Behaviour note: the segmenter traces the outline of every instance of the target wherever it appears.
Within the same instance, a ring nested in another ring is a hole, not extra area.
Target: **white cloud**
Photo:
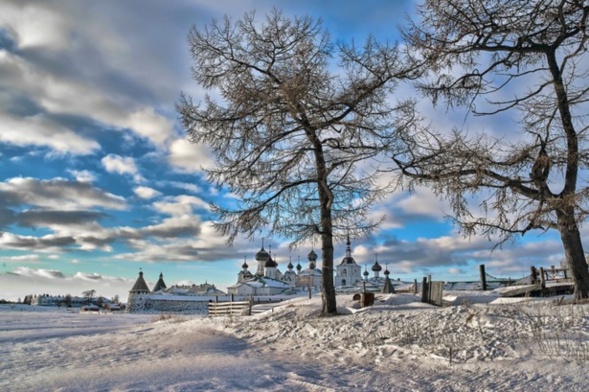
[[[439,219],[445,217],[450,210],[429,188],[423,187],[417,187],[414,192],[410,194],[406,193],[404,198],[397,202],[396,206],[401,209],[410,214],[417,214]]]
[[[77,181],[82,182],[93,182],[96,180],[96,176],[94,174],[87,170],[80,170],[82,171],[74,170],[68,170],[68,172],[74,176]]]
[[[185,195],[167,198],[166,201],[162,201],[153,203],[153,207],[158,211],[173,216],[181,216],[191,214],[194,207],[204,210],[210,210],[210,205],[198,197]]]
[[[26,255],[22,255],[9,257],[4,259],[9,261],[16,262],[31,262],[35,263],[40,261],[40,256],[36,254],[28,254]]]
[[[18,177],[9,179],[5,182],[0,182],[0,193],[5,203],[10,203],[11,205],[30,204],[35,206],[60,210],[82,210],[91,207],[101,207],[119,210],[126,208],[124,198],[117,196],[94,187],[89,183],[85,182],[74,182],[58,178],[47,180],[40,180],[32,178],[27,178]]]
[[[129,113],[127,117],[116,123],[120,126],[129,128],[133,130],[138,134],[150,140],[157,145],[163,144],[171,135],[172,127],[172,121],[158,114],[151,107],[145,107]]]
[[[63,273],[57,270],[41,269],[35,269],[27,267],[18,267],[14,269],[13,273],[21,276],[30,277],[39,277],[51,279],[59,279],[64,277]]]
[[[101,161],[105,170],[111,173],[124,174],[128,174],[133,176],[135,182],[139,182],[143,180],[142,176],[140,175],[137,167],[133,158],[129,157],[122,157],[118,155],[114,154],[109,154],[103,157]]]
[[[170,164],[181,170],[196,172],[201,170],[201,168],[209,168],[214,166],[214,162],[207,149],[206,146],[199,144],[194,144],[185,139],[177,139],[170,144],[169,149],[169,158]]]
[[[0,78],[0,86],[9,91],[15,96],[25,95],[36,102],[48,112],[58,114],[69,114],[86,117],[109,127],[120,129],[130,129],[138,135],[149,140],[156,145],[161,145],[173,135],[173,121],[158,113],[151,107],[143,105],[133,105],[127,102],[125,97],[110,97],[88,82],[78,82],[72,79],[67,79],[39,68],[14,55],[4,51],[0,51],[0,71],[8,77]],[[21,127],[28,125],[25,121]]]
[[[27,117],[17,117],[4,113],[0,112],[0,142],[11,144],[18,146],[38,146],[42,147],[46,146],[61,154],[69,153],[74,154],[90,154],[99,149],[100,145],[95,141],[81,136],[73,132],[48,119],[43,114]],[[0,62],[2,61],[0,52]]]
[[[134,193],[139,197],[143,199],[150,199],[160,195],[162,193],[152,188],[143,186],[139,186],[134,188]]]
[[[46,49],[57,50],[66,49],[71,43],[70,25],[66,17],[58,12],[44,7],[42,3],[32,4],[16,4],[9,2],[5,2],[2,6],[2,12],[0,12],[0,24],[10,26],[16,37],[19,48],[24,49],[38,48],[41,47]]]

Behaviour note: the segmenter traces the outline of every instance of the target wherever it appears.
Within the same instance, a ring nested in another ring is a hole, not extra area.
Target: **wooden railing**
[[[251,315],[251,301],[232,301],[230,302],[208,302],[208,315],[212,317],[219,316],[228,316],[247,315]]]
[[[553,282],[557,283],[564,282],[572,282],[572,277],[568,268],[556,268],[553,266],[550,268],[546,268],[541,267],[538,269],[534,267],[530,267],[531,273],[531,284],[540,284],[543,288],[547,282]]]

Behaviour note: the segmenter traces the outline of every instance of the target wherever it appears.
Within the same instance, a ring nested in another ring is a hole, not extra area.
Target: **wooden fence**
[[[443,294],[445,282],[441,281],[432,281],[430,276],[423,278],[422,285],[421,302],[428,303],[440,306],[444,305],[443,304]]]
[[[540,284],[544,288],[546,283],[549,282],[559,283],[564,282],[571,282],[573,281],[572,277],[568,268],[556,268],[553,266],[550,268],[545,269],[541,267],[538,269],[532,266],[530,269],[531,271],[531,284]]]
[[[232,301],[230,302],[208,302],[208,315],[212,317],[219,316],[228,316],[247,315],[251,315],[251,301]]]

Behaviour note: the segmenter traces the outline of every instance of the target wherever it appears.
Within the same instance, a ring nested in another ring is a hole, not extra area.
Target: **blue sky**
[[[141,267],[152,285],[162,271],[168,285],[180,282],[212,282],[222,289],[233,283],[245,256],[253,268],[253,257],[262,242],[238,239],[231,248],[212,228],[208,202],[227,203],[231,199],[205,182],[199,168],[213,164],[205,147],[187,143],[173,107],[182,90],[198,100],[204,93],[190,78],[187,34],[192,24],[200,26],[225,14],[237,18],[254,8],[261,17],[274,6],[293,16],[307,14],[321,19],[334,39],[362,41],[371,33],[381,40],[397,41],[396,27],[405,24],[405,14],[413,12],[413,1],[209,1],[205,0],[49,1],[7,0],[0,2],[0,231],[0,298],[16,299],[27,294],[78,294],[90,288],[105,296],[120,295],[124,300]],[[358,263],[371,265],[377,252],[380,264],[387,264],[394,278],[412,280],[428,274],[443,280],[475,279],[481,262],[492,275],[519,278],[528,272],[529,266],[559,264],[563,251],[556,235],[529,233],[526,238],[491,252],[493,243],[483,238],[462,238],[444,216],[450,209],[424,188],[413,194],[397,193],[374,207],[374,216],[385,216],[382,227],[369,238],[358,239],[353,242],[353,254]],[[267,239],[283,270],[290,258],[305,260],[310,247],[289,253],[287,239]],[[439,113],[425,101],[419,105],[440,126],[452,123],[454,114]],[[502,127],[500,118],[467,124],[471,129]],[[344,244],[337,244],[336,260],[344,256]],[[415,94],[406,88],[401,94]]]

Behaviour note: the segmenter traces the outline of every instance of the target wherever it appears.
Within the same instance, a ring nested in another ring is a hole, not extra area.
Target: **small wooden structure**
[[[212,317],[219,316],[230,316],[247,315],[251,315],[251,308],[252,306],[250,301],[233,301],[229,302],[208,302],[208,315]]]
[[[423,278],[422,285],[421,302],[428,303],[439,306],[443,306],[443,294],[445,283],[442,281],[431,281],[431,274],[427,278],[425,277]]]
[[[533,266],[530,269],[530,285],[516,286],[509,290],[502,292],[501,296],[508,297],[515,297],[528,296],[532,297],[560,295],[565,294],[572,293],[574,289],[574,282],[568,268],[557,268],[553,267],[545,269],[543,267],[537,268]]]

